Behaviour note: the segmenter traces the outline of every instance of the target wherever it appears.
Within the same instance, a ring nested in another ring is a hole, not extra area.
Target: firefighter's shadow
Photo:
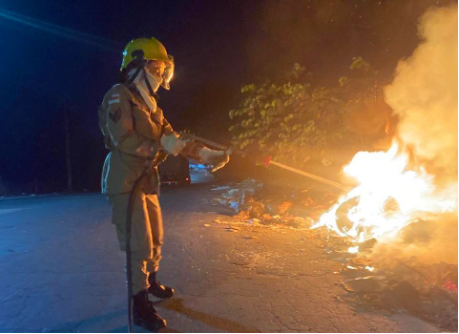
[[[183,304],[183,299],[179,298],[173,298],[168,300],[159,302],[155,304],[160,306],[165,309],[176,312],[215,328],[225,332],[236,333],[256,333],[260,331],[257,329],[245,326],[237,322],[230,320],[218,317],[214,315],[191,309]],[[161,332],[168,332],[173,329],[167,328],[169,329],[162,330]]]
[[[98,332],[103,327],[104,332],[115,333],[121,333],[126,332],[127,328],[126,321],[127,319],[125,310],[121,310],[113,312],[106,313],[96,316],[89,318],[81,319],[76,321],[59,324],[55,326],[45,328],[41,332],[48,333],[58,333],[81,332]],[[120,323],[119,319],[124,319],[120,322],[123,324],[119,326],[116,325]]]
[[[125,310],[118,311],[102,314],[101,315],[72,322],[62,324],[42,330],[42,332],[49,333],[59,333],[82,332],[95,332],[118,333],[125,333],[129,331],[127,324],[127,311]],[[139,333],[151,333],[148,331],[133,324],[132,332]],[[168,327],[167,327],[159,331],[163,333],[182,333],[181,331]]]

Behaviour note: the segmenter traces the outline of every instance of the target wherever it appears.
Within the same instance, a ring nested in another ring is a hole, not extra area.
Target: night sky
[[[183,0],[171,1],[0,1],[1,83],[0,154],[0,194],[62,191],[66,187],[65,116],[69,122],[71,164],[75,191],[98,191],[101,166],[106,153],[97,124],[97,108],[106,92],[116,81],[125,44],[133,38],[154,36],[163,42],[176,61],[176,72],[170,91],[160,91],[160,105],[176,130],[190,129],[200,136],[228,143],[228,111],[237,106],[237,94],[243,84],[274,77],[283,69],[288,69],[297,61],[314,73],[318,81],[333,80],[347,69],[353,56],[362,56],[379,69],[392,73],[399,58],[408,56],[417,45],[416,21],[427,7],[452,2],[427,0],[385,1],[310,1],[294,0],[240,1],[201,1]]]

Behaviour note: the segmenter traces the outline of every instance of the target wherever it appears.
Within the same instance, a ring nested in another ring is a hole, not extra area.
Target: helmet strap
[[[126,81],[126,84],[129,84],[133,82],[143,68],[143,66],[139,66],[136,68],[136,72]]]

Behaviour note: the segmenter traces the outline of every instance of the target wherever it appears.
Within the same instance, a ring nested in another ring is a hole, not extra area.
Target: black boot
[[[149,281],[150,287],[147,291],[152,294],[156,297],[158,298],[165,299],[173,297],[174,293],[174,289],[163,285],[159,282],[157,280],[156,276],[157,276],[155,272],[151,273],[150,272]]]
[[[148,299],[148,293],[146,290],[140,292],[133,297],[133,320],[134,324],[138,326],[146,329],[149,331],[156,331],[162,328],[166,327],[166,320],[162,318],[156,311],[152,304]]]

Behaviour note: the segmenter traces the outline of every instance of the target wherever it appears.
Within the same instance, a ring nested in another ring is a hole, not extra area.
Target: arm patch
[[[111,112],[109,112],[109,117],[112,121],[112,122],[116,124],[120,119],[121,117],[121,109],[119,108],[118,107],[115,111]]]

